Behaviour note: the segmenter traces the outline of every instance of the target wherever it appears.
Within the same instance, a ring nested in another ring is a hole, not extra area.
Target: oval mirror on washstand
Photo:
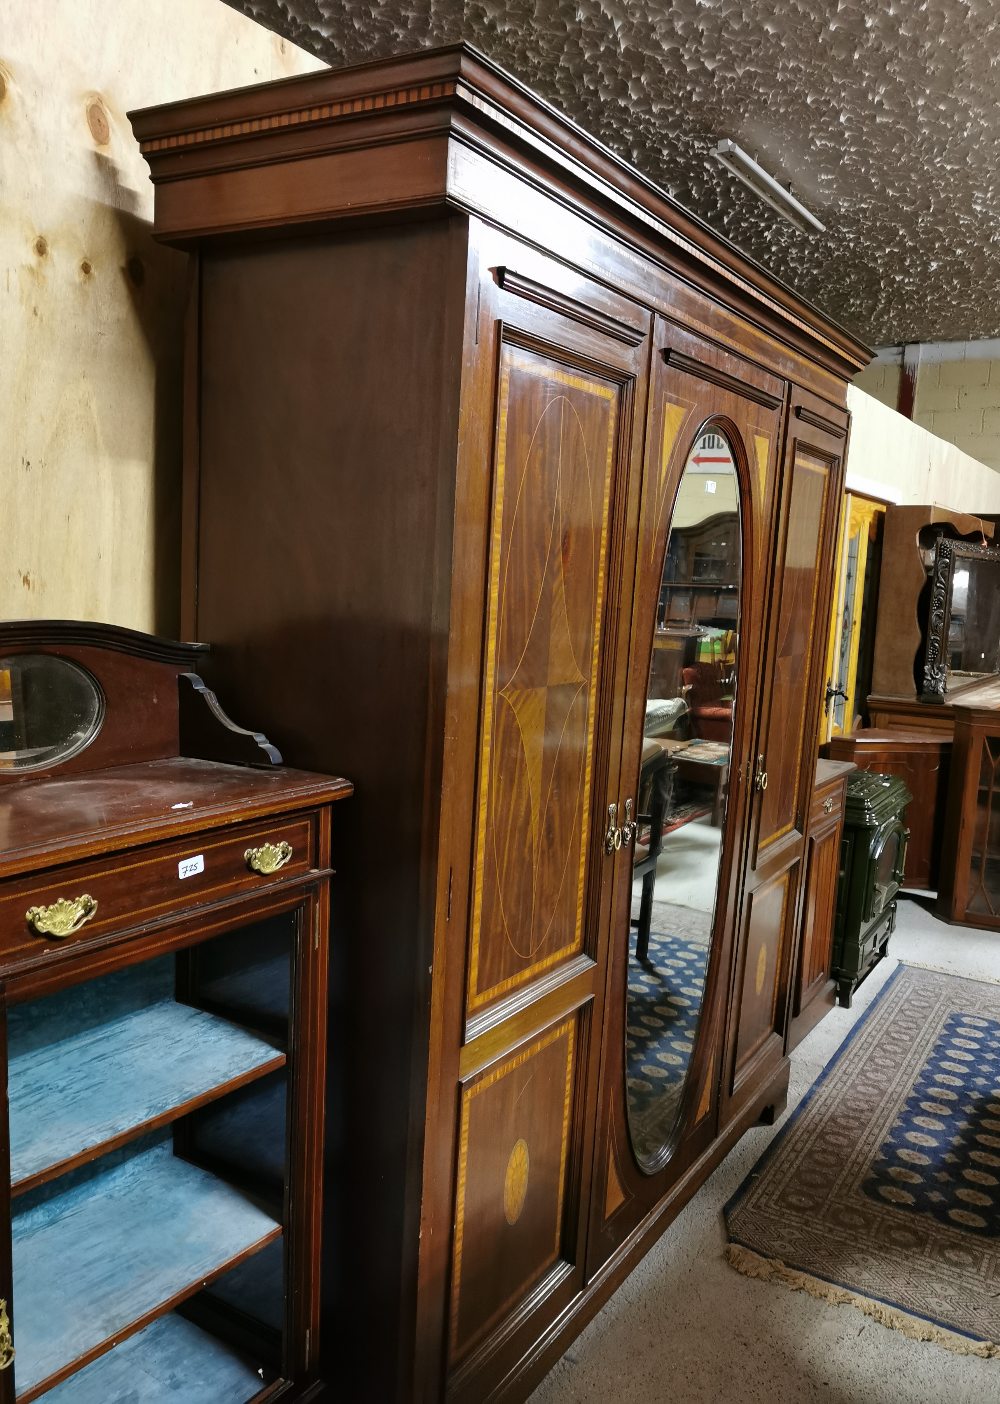
[[[104,709],[103,697],[96,681],[86,670],[69,660],[53,654],[22,653],[0,658],[0,769],[26,771],[49,768],[74,756],[93,740],[100,728]]]
[[[626,1060],[629,1126],[636,1158],[649,1172],[662,1165],[676,1136],[702,1008],[715,915],[728,792],[737,660],[742,563],[739,488],[732,447],[718,429],[701,433],[688,457],[675,500],[664,555],[648,681],[635,833],[627,989]]]

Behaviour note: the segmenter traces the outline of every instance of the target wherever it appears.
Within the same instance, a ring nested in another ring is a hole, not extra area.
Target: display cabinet
[[[969,690],[954,703],[954,748],[947,804],[937,914],[950,922],[1000,931],[1000,682],[995,681]]]
[[[705,625],[731,630],[737,622],[740,563],[740,525],[737,511],[715,514],[696,524],[675,529],[671,538],[671,554],[666,563],[660,588],[658,621],[664,628]]]
[[[234,727],[194,671],[206,650],[94,624],[0,624],[0,674],[8,700],[0,765],[0,1050],[6,1093],[0,1114],[3,1190],[0,1218],[0,1402],[94,1404],[126,1399],[216,1404],[311,1397],[318,1385],[318,1282],[326,1017],[331,805],[351,793],[348,782],[286,769],[264,736]]]

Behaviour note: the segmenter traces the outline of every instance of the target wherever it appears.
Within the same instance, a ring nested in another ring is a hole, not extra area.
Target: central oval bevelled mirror
[[[664,553],[648,681],[638,798],[639,817],[634,849],[627,988],[626,1061],[628,1119],[636,1160],[649,1172],[663,1163],[676,1134],[703,1004],[717,900],[729,783],[737,661],[742,563],[739,488],[732,447],[721,431],[702,432],[688,457],[675,500]]]

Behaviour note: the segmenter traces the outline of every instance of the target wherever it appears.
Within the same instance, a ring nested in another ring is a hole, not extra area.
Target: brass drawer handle
[[[824,813],[829,814],[832,812],[834,805],[834,797],[827,797],[823,802],[823,806]]]
[[[0,1299],[0,1371],[6,1370],[12,1363],[15,1357],[15,1353],[7,1308],[6,1299]]]
[[[277,844],[266,843],[260,847],[247,849],[244,854],[245,860],[252,871],[265,875],[269,875],[286,865],[292,857],[293,851],[292,846],[286,841],[282,841]]]
[[[38,934],[62,939],[77,931],[97,913],[98,901],[88,894],[83,894],[73,899],[63,898],[48,906],[32,906],[25,914],[26,920]],[[2,1318],[0,1318],[0,1342],[2,1342]]]

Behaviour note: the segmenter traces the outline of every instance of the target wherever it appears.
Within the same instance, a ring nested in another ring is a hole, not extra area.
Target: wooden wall
[[[127,109],[320,68],[320,62],[216,0],[38,0],[0,0],[0,464],[0,618],[58,617],[102,620],[170,634],[177,631],[181,339],[187,257],[155,245],[150,236],[153,191],[125,115]]]

